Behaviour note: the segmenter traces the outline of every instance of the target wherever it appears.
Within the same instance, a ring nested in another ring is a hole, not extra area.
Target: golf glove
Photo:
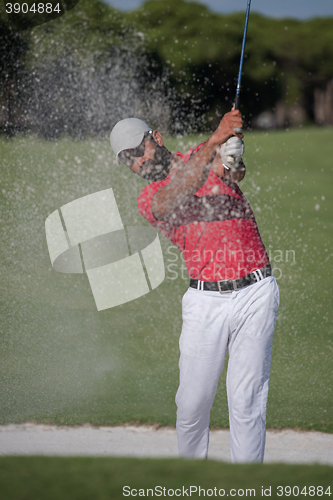
[[[244,142],[238,137],[232,136],[224,143],[218,147],[218,151],[221,157],[223,164],[227,169],[232,170],[236,170],[241,167],[243,163],[241,160],[245,150],[244,146]]]

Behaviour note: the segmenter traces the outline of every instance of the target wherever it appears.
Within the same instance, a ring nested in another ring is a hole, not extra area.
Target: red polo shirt
[[[220,179],[211,169],[207,180],[191,199],[181,207],[177,208],[169,218],[163,221],[156,220],[151,209],[151,202],[155,193],[171,181],[172,175],[161,181],[149,184],[140,194],[138,198],[138,210],[149,222],[153,226],[162,232],[182,252],[190,277],[204,281],[214,281],[239,278],[249,274],[253,271],[269,264],[269,259],[262,241],[252,209],[237,184],[228,184]],[[175,153],[186,161],[200,146],[184,154]]]

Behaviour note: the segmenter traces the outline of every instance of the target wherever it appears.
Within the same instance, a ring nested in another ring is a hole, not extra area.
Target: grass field
[[[208,461],[165,460],[100,458],[82,458],[8,457],[0,459],[0,479],[1,497],[7,500],[24,500],[28,499],[39,500],[115,500],[127,497],[173,497],[177,496],[194,498],[217,497],[251,498],[268,496],[273,499],[292,497],[329,499],[332,494],[332,467],[315,465],[309,466],[273,464],[269,465],[235,465]]]
[[[188,280],[182,276],[180,254],[170,249],[169,241],[161,237],[166,267],[166,279],[156,290],[136,300],[112,309],[97,311],[86,275],[58,273],[52,269],[46,244],[44,222],[49,214],[66,203],[88,194],[113,187],[124,225],[148,225],[136,210],[136,199],[145,182],[115,164],[108,140],[71,141],[68,137],[52,143],[27,137],[10,140],[0,139],[1,223],[1,360],[0,367],[1,395],[0,424],[30,421],[72,425],[81,424],[110,425],[127,422],[175,424],[175,397],[178,381],[178,341],[181,325],[181,297],[188,285]],[[333,129],[310,129],[288,131],[248,133],[245,138],[247,175],[240,185],[254,209],[263,240],[270,254],[280,289],[281,300],[274,343],[267,423],[271,428],[296,427],[333,432],[332,362],[333,332],[332,297]],[[228,427],[228,421],[224,371],[212,411],[211,424],[215,427]],[[187,144],[203,142],[204,136],[166,140],[170,150],[187,150]]]

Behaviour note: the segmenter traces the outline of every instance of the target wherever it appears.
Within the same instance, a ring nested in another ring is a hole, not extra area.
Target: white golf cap
[[[128,118],[120,121],[115,125],[111,132],[110,137],[111,146],[116,156],[117,163],[120,164],[118,156],[121,151],[138,147],[141,143],[144,137],[144,133],[152,130],[145,122],[139,119],[135,118]]]

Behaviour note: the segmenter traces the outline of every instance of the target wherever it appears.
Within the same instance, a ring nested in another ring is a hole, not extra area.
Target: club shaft
[[[239,109],[240,93],[241,86],[241,82],[243,63],[244,55],[245,51],[245,47],[247,32],[249,16],[250,12],[251,0],[248,0],[246,15],[244,31],[243,37],[241,54],[239,70],[238,77],[236,92],[235,102],[234,109]]]

